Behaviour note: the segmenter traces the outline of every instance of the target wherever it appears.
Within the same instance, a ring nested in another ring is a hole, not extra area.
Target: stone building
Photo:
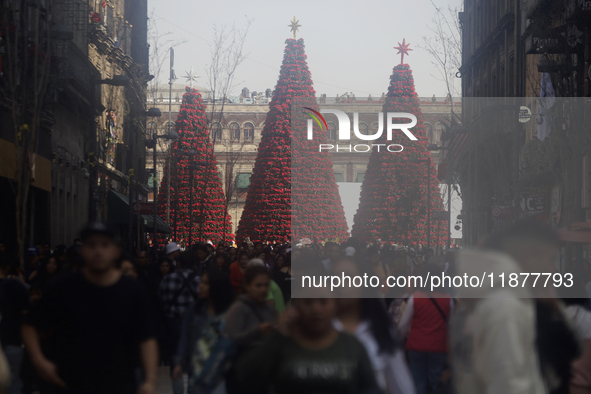
[[[148,79],[147,1],[113,0],[65,0],[53,3],[51,9],[39,9],[50,18],[54,70],[48,89],[47,121],[39,137],[35,169],[38,174],[31,190],[30,226],[27,244],[51,243],[71,245],[83,225],[90,220],[110,220],[117,209],[108,203],[113,201],[117,194],[129,196],[129,175],[132,168],[134,189],[146,199],[145,150],[136,148],[144,145],[146,110],[145,86]],[[1,179],[3,202],[3,222],[10,223],[10,197],[8,180]],[[0,8],[4,15],[8,15],[23,4],[37,11],[35,2],[7,1]],[[5,123],[0,134],[0,143],[10,145],[10,125]],[[131,240],[128,228],[129,220],[116,221],[125,240]],[[10,240],[12,228],[3,226],[0,235],[2,239]],[[11,118],[3,112],[0,118],[6,120]],[[135,240],[139,228],[132,232]],[[4,106],[1,111],[11,111]]]
[[[517,197],[511,193],[494,190],[491,173],[498,172],[502,165],[496,166],[496,160],[502,161],[499,154],[487,160],[487,146],[500,146],[499,150],[505,152],[514,152],[519,143],[515,134],[499,132],[499,128],[491,123],[479,124],[484,105],[483,97],[523,97],[523,72],[524,56],[520,38],[523,20],[517,0],[487,1],[464,0],[464,11],[459,14],[460,23],[462,28],[462,65],[459,71],[462,79],[463,117],[463,125],[470,138],[469,144],[465,150],[463,160],[456,161],[456,168],[459,173],[464,198],[463,216],[463,236],[465,244],[475,244],[484,236],[493,230],[492,207],[493,196],[500,206],[513,205],[512,199]],[[511,189],[511,181],[515,173],[512,167],[498,177],[507,179],[504,189]],[[504,163],[511,163],[506,157]]]
[[[591,218],[590,167],[591,147],[583,136],[586,122],[576,123],[586,113],[572,115],[569,122],[557,122],[548,128],[549,134],[540,134],[543,113],[540,109],[541,95],[560,97],[589,97],[589,68],[590,63],[589,36],[584,32],[591,19],[591,1],[515,0],[464,0],[463,12],[459,14],[463,42],[462,63],[459,73],[462,79],[463,126],[459,132],[467,141],[455,164],[462,188],[464,205],[462,216],[465,244],[474,244],[493,231],[525,217],[535,217],[561,231]],[[573,241],[563,252],[563,263],[588,256],[591,250],[587,245],[585,253],[580,241]],[[523,112],[527,115],[523,122],[517,122]],[[546,80],[542,93],[542,77]]]

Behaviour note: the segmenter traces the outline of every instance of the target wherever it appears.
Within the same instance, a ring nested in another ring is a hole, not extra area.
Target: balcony
[[[56,54],[59,59],[58,74],[61,85],[70,86],[82,97],[88,97],[92,91],[92,87],[93,81],[100,80],[100,73],[90,61],[85,53],[81,50],[71,41],[59,42],[56,48]],[[95,102],[100,101],[100,92],[98,89],[96,92]]]

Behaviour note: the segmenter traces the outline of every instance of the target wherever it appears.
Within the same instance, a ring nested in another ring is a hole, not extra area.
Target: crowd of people
[[[375,243],[366,245],[352,238],[344,242],[292,246],[288,243],[197,243],[183,251],[174,241],[157,250],[141,250],[132,255],[123,254],[116,235],[106,224],[91,223],[71,247],[39,245],[28,248],[24,268],[13,262],[0,243],[0,339],[4,353],[0,359],[0,382],[6,393],[155,394],[158,367],[169,369],[173,394],[318,393],[472,394],[477,393],[591,394],[591,315],[588,296],[560,299],[561,291],[523,287],[509,288],[490,283],[467,293],[465,289],[446,287],[435,289],[405,287],[341,288],[335,293],[324,287],[313,287],[302,297],[292,297],[292,261],[325,274],[374,275],[384,282],[388,276],[456,274],[484,267],[493,273],[552,272],[560,244],[554,232],[541,224],[525,221],[485,239],[478,248],[437,255],[432,249]],[[3,378],[3,367],[10,371],[10,383]],[[575,282],[586,285],[588,277]]]

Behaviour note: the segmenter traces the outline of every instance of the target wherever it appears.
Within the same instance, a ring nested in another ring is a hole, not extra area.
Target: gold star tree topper
[[[290,25],[287,26],[290,27],[292,32],[293,32],[294,38],[295,40],[296,38],[296,34],[299,30],[298,28],[302,26],[298,24],[299,20],[296,20],[295,15]]]

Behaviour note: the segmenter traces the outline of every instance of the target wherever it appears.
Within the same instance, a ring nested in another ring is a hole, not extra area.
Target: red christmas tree
[[[164,175],[158,198],[158,216],[166,218],[168,185],[170,181],[170,200],[169,225],[174,229],[175,215],[176,213],[177,243],[187,247],[191,235],[191,242],[231,240],[231,220],[225,206],[225,200],[220,177],[217,167],[217,162],[209,136],[209,131],[206,124],[205,109],[200,93],[195,89],[187,87],[183,97],[181,107],[175,125],[179,138],[172,143],[171,156],[164,170]],[[169,171],[171,179],[168,178]]]
[[[384,124],[384,132],[377,143],[386,144],[400,144],[405,148],[399,153],[387,152],[383,148],[378,152],[376,147],[371,153],[361,190],[360,204],[354,219],[352,235],[364,241],[380,239],[384,242],[390,242],[408,245],[421,243],[426,246],[428,235],[428,201],[430,201],[431,211],[430,246],[434,247],[438,241],[440,245],[446,244],[447,230],[445,225],[438,226],[437,221],[433,219],[435,212],[440,211],[443,207],[435,165],[430,159],[428,148],[429,141],[415,88],[411,68],[406,64],[400,64],[394,68],[387,96],[382,111],[385,115],[390,112],[398,112],[411,113],[417,117],[417,125],[409,130],[418,140],[410,140],[401,130],[393,130],[391,141],[386,140],[386,125]],[[408,118],[393,119],[394,124],[410,123]],[[430,199],[427,197],[430,188]]]
[[[269,108],[244,208],[237,233],[237,240],[242,241],[246,236],[253,240],[298,240],[305,237],[318,240],[344,238],[347,234],[347,226],[329,154],[317,152],[319,143],[326,143],[326,131],[314,125],[314,140],[306,140],[307,124],[306,107],[318,111],[311,75],[307,65],[303,39],[288,39],[278,81]]]

